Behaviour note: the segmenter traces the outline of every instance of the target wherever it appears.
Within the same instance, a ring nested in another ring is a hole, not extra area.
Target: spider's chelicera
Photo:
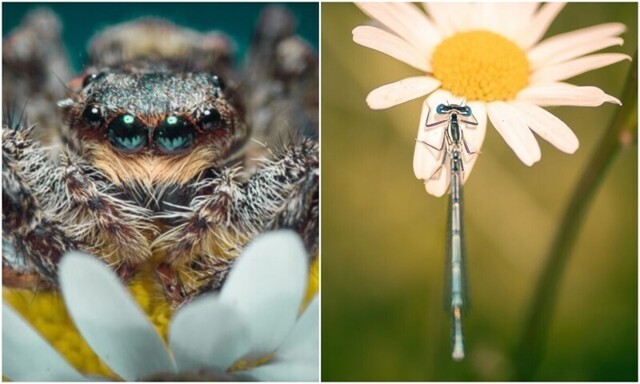
[[[64,253],[73,249],[85,250],[108,263],[127,282],[150,264],[167,297],[177,306],[201,293],[219,288],[238,253],[255,235],[276,228],[292,228],[302,235],[313,257],[317,256],[318,186],[318,145],[313,132],[317,127],[317,59],[312,49],[283,23],[269,23],[269,18],[292,21],[290,15],[278,7],[265,10],[242,70],[231,66],[231,44],[226,36],[214,33],[202,34],[155,19],[143,19],[108,28],[91,41],[89,66],[79,76],[71,77],[59,38],[58,19],[48,11],[34,11],[5,42],[3,49],[5,61],[3,76],[5,101],[17,104],[28,99],[24,108],[29,121],[6,112],[3,121],[3,284],[13,287],[48,289],[56,287],[57,264]],[[53,78],[68,78],[68,86],[61,91]]]

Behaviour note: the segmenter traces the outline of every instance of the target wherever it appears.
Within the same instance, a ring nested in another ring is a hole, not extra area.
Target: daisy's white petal
[[[531,79],[532,83],[542,83],[553,82],[567,79],[583,73],[615,63],[626,59],[631,60],[628,55],[617,53],[605,53],[586,56],[569,61],[549,66],[545,66],[532,74]]]
[[[293,329],[276,352],[275,357],[280,360],[295,360],[302,359],[318,363],[319,341],[319,306],[318,295],[310,303],[303,314],[297,321]]]
[[[425,181],[425,190],[430,194],[434,196],[439,197],[443,196],[447,191],[449,187],[451,180],[450,169],[450,162],[444,161],[441,168],[437,170],[435,175],[430,179]]]
[[[420,119],[416,141],[413,162],[414,173],[417,179],[427,180],[433,176],[436,170],[442,162],[444,148],[441,150],[437,149],[443,145],[444,126],[436,127],[433,129],[425,128],[425,123],[428,117],[430,122],[438,116],[432,116],[428,111],[436,109],[430,106],[430,100],[441,99],[438,95],[442,91],[436,91],[428,98],[424,100]],[[435,94],[435,98],[431,97]]]
[[[445,5],[450,10],[451,14],[449,22],[453,25],[456,32],[480,29],[483,27],[484,20],[476,16],[482,11],[484,4],[482,3],[454,3],[450,2],[441,4]]]
[[[619,100],[605,93],[597,87],[587,86],[576,86],[565,83],[551,83],[547,84],[532,85],[520,91],[516,97],[516,100],[534,104],[540,106],[583,106],[592,107],[599,106],[606,102],[621,104]]]
[[[540,148],[534,136],[523,119],[520,115],[519,111],[509,104],[504,102],[492,102],[487,104],[487,113],[493,125],[503,138],[524,164],[530,166],[541,159],[541,155]]]
[[[417,77],[411,77],[392,83],[384,85],[375,89],[368,94],[366,101],[369,107],[373,109],[386,109],[430,93],[440,86],[440,82],[432,77],[426,76],[419,76]]]
[[[478,19],[483,21],[483,28],[497,33],[511,40],[515,40],[520,30],[531,22],[532,15],[535,10],[536,3],[499,3],[483,2],[476,4],[481,10],[477,17]]]
[[[353,31],[353,38],[354,42],[369,48],[379,51],[416,68],[427,72],[431,70],[426,59],[420,55],[418,51],[404,40],[379,28],[368,26],[358,26]]]
[[[551,24],[566,4],[561,2],[549,2],[542,5],[533,17],[530,25],[526,34],[520,34],[515,42],[523,49],[528,49],[540,40],[544,35]]]
[[[197,371],[203,369],[211,369],[219,371],[225,371],[238,359],[249,351],[250,345],[250,336],[249,331],[243,320],[232,305],[221,302],[217,295],[212,294],[198,298],[178,311],[172,320],[169,335],[169,342],[179,371]]]
[[[601,41],[616,37],[626,30],[626,26],[621,23],[607,23],[572,31],[551,37],[545,40],[531,49],[527,55],[532,65],[533,69],[537,68],[548,63],[557,63],[575,57],[579,57],[581,50],[587,50],[584,54],[596,51],[605,47],[588,50],[592,44],[593,45]],[[577,55],[571,57],[572,51],[578,51]]]
[[[513,102],[512,105],[522,113],[529,127],[536,133],[560,150],[566,153],[572,154],[578,149],[579,145],[578,139],[571,129],[561,120],[549,112],[535,105],[519,102]]]
[[[450,20],[456,13],[448,6],[455,6],[460,4],[452,3],[447,4],[443,3],[425,2],[422,4],[430,16],[431,19],[443,38],[453,35],[456,31],[454,26]]]
[[[10,307],[4,302],[2,308],[2,346],[4,350],[2,357],[3,375],[12,381],[87,381],[56,352],[43,338]]]
[[[280,345],[295,322],[303,296],[307,277],[307,260],[305,248],[298,235],[291,231],[276,231],[258,237],[247,246],[231,271],[220,295],[222,301],[234,305],[247,324],[251,332],[251,352],[244,357],[249,359],[260,358],[272,352]]]
[[[416,151],[414,154],[414,171],[417,177],[420,171],[423,177],[418,177],[424,180],[425,190],[430,194],[437,197],[443,196],[449,188],[450,182],[450,164],[446,159],[446,151],[444,147],[439,151],[423,143],[416,142]],[[421,118],[421,123],[419,128],[418,139],[438,148],[443,146],[444,134],[444,125],[431,130],[425,130],[424,126],[426,119],[426,115]],[[444,103],[453,103],[459,101],[448,91],[440,89],[430,95],[426,100],[427,108],[423,107],[423,114],[425,114],[425,109],[435,111],[438,105]],[[438,119],[437,115],[429,118],[429,123]],[[417,161],[426,161],[423,165],[421,171]]]
[[[157,372],[175,372],[175,366],[168,354],[160,337],[142,311],[136,304],[115,275],[101,262],[93,257],[76,252],[71,252],[62,259],[59,269],[60,285],[66,306],[77,328],[94,351],[113,371],[126,380],[138,380]]]
[[[319,381],[319,306],[317,295],[310,304],[282,345],[278,349],[272,360],[265,365],[248,370],[248,374],[262,381]]]
[[[463,133],[465,142],[468,144],[469,150],[476,153],[470,155],[463,151],[464,169],[464,175],[463,182],[466,181],[470,174],[481,151],[482,145],[486,134],[487,120],[487,116],[485,104],[482,102],[469,102],[467,106],[471,107],[472,112],[478,123],[478,126],[465,125]]]
[[[518,8],[514,15],[512,12],[511,16],[513,19],[513,28],[508,37],[513,41],[518,41],[523,38],[525,34],[528,34],[528,29],[532,22],[540,4],[536,2],[519,2],[517,4]]]
[[[247,371],[245,372],[254,379],[266,382],[317,382],[319,379],[319,371],[317,362],[301,361],[296,361],[292,362],[286,361],[276,361]]]
[[[540,68],[574,59],[599,50],[617,45],[619,46],[623,44],[623,38],[611,38],[607,38],[596,40],[583,44],[565,47],[559,52],[555,53],[550,57],[542,59],[537,59],[534,63],[529,56],[531,66],[531,70],[535,71]]]
[[[409,43],[419,49],[422,56],[428,59],[433,49],[441,40],[440,34],[426,15],[422,12],[414,5],[410,3],[355,3],[366,14],[382,23]]]

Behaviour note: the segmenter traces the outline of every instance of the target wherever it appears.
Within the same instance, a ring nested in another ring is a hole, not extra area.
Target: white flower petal
[[[315,362],[318,367],[319,349],[319,301],[318,296],[315,296],[299,319],[296,322],[292,330],[281,345],[276,352],[275,357],[279,360],[286,360],[290,361],[297,360],[302,360]]]
[[[534,3],[526,3],[522,2],[512,3],[501,3],[483,2],[475,5],[485,11],[478,15],[478,19],[483,20],[483,28],[497,33],[513,41],[515,40],[524,26],[528,26],[531,22],[532,17],[538,4]]]
[[[211,369],[224,372],[237,360],[248,352],[250,347],[250,333],[243,320],[232,305],[221,302],[217,294],[210,294],[196,299],[179,310],[172,319],[169,334],[169,343],[179,371],[197,371],[203,369]]]
[[[529,166],[540,160],[541,156],[540,148],[533,134],[520,114],[514,107],[507,103],[503,102],[491,102],[487,104],[487,113],[493,125],[507,143],[513,150],[523,163]]]
[[[527,55],[530,65],[530,69],[534,71],[549,65],[560,63],[609,47],[623,44],[623,38],[611,37],[599,38],[597,37],[589,41],[579,44],[575,44],[569,40],[560,44],[555,44],[545,51],[537,50],[537,47],[533,50],[527,53]]]
[[[431,179],[425,181],[425,190],[430,194],[437,197],[441,197],[448,191],[451,180],[451,176],[450,174],[451,170],[449,161],[445,161],[442,166]]]
[[[531,49],[527,54],[533,69],[536,69],[548,63],[554,63],[561,62],[574,57],[579,57],[581,50],[587,50],[584,54],[592,52],[605,47],[589,50],[590,46],[597,42],[610,39],[619,35],[626,30],[626,26],[621,23],[606,23],[572,31],[565,33],[553,36],[543,41]],[[574,51],[578,51],[578,55],[572,56]],[[596,45],[603,45],[601,43]]]
[[[175,365],[169,356],[161,339],[151,324],[115,275],[101,262],[93,257],[76,252],[71,252],[62,259],[59,269],[60,285],[66,306],[77,328],[94,351],[114,372],[126,380],[139,380],[154,373],[163,372],[175,372]]]
[[[579,145],[578,139],[571,129],[561,120],[549,112],[535,105],[519,102],[511,102],[512,105],[523,114],[528,125],[531,129],[558,149],[566,153],[572,154],[578,149]]]
[[[431,70],[427,59],[420,55],[419,51],[402,39],[379,28],[368,26],[358,26],[353,31],[353,41],[361,45],[376,50],[414,67],[415,68],[427,72]]]
[[[396,82],[384,85],[375,89],[368,94],[366,101],[369,107],[373,109],[385,109],[425,95],[437,89],[440,85],[440,81],[428,76],[419,76],[406,78]]]
[[[592,70],[613,64],[626,59],[631,60],[628,55],[617,53],[605,53],[601,54],[595,54],[583,57],[557,64],[543,67],[531,75],[531,80],[533,84],[537,83],[561,81]]]
[[[418,130],[415,147],[413,162],[413,167],[416,178],[424,180],[429,180],[442,163],[442,156],[444,156],[445,148],[439,149],[443,145],[445,125],[432,128],[434,129],[424,128],[428,115],[431,122],[438,118],[429,113],[430,110],[435,110],[435,107],[430,107],[430,98],[434,103],[438,98],[440,91],[436,91],[428,98],[424,100]],[[432,98],[433,94],[437,97]]]
[[[319,381],[318,364],[316,363],[305,361],[296,361],[292,362],[284,361],[276,361],[246,371],[251,377],[259,381],[270,382],[315,382]]]
[[[534,19],[534,17],[539,8],[540,4],[536,2],[517,2],[518,8],[515,15],[512,14],[513,22],[513,29],[508,36],[513,42],[519,41],[529,34],[529,29]]]
[[[434,25],[438,30],[443,38],[453,35],[456,31],[455,26],[452,19],[453,19],[458,15],[452,7],[459,7],[460,3],[444,3],[424,2],[423,5]]]
[[[2,346],[4,350],[2,358],[3,375],[12,381],[88,381],[78,372],[57,353],[50,344],[9,306],[3,302],[2,309]]]
[[[550,2],[542,5],[533,17],[533,18],[526,34],[520,34],[518,38],[515,42],[522,48],[526,50],[539,41],[544,35],[553,21],[554,21],[558,14],[564,7],[567,3],[559,2]]]
[[[319,381],[319,306],[317,295],[310,304],[282,345],[278,349],[272,360],[266,364],[246,371],[249,375],[262,381]]]
[[[486,108],[484,102],[470,102],[466,104],[471,108],[472,112],[478,123],[478,126],[465,125],[463,133],[464,139],[471,151],[476,153],[469,155],[464,151],[463,152],[464,172],[463,183],[467,180],[474,166],[476,161],[480,154],[483,142],[486,135],[487,121],[487,117]]]
[[[231,271],[220,295],[221,300],[235,306],[251,331],[251,352],[245,357],[250,359],[263,357],[272,352],[280,345],[296,320],[306,284],[308,268],[305,248],[298,235],[291,231],[276,231],[258,237],[247,246]]]
[[[383,24],[418,49],[421,55],[428,59],[433,49],[441,40],[440,34],[426,15],[422,12],[414,5],[410,3],[375,3],[356,3],[357,6],[365,13]]]
[[[575,86],[568,83],[553,83],[533,85],[529,86],[518,93],[516,100],[534,104],[540,106],[585,106],[592,107],[599,106],[606,102],[621,104],[619,100],[605,93],[597,87],[587,86]]]

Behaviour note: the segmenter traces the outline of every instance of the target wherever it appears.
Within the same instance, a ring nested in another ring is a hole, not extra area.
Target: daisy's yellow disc
[[[449,90],[454,94],[465,97],[471,100],[492,101],[513,99],[520,90],[527,86],[529,74],[529,64],[524,51],[511,41],[500,35],[490,31],[478,30],[458,33],[442,41],[436,48],[432,57],[433,76],[442,82],[442,88]]]

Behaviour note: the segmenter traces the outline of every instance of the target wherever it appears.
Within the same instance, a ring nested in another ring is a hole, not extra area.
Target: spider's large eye
[[[211,108],[203,111],[199,118],[198,123],[203,130],[207,131],[211,131],[219,127],[222,119],[220,113],[215,109]]]
[[[89,105],[83,110],[82,116],[86,123],[93,128],[97,128],[103,124],[104,118],[101,111],[98,106],[94,105]]]
[[[188,148],[193,145],[195,134],[195,128],[190,121],[183,117],[173,115],[166,118],[156,129],[153,136],[153,139],[161,150],[165,152],[177,152]]]
[[[138,119],[130,114],[123,114],[112,120],[108,126],[108,138],[113,146],[118,149],[131,152],[139,150],[146,146],[148,140],[147,127]]]

